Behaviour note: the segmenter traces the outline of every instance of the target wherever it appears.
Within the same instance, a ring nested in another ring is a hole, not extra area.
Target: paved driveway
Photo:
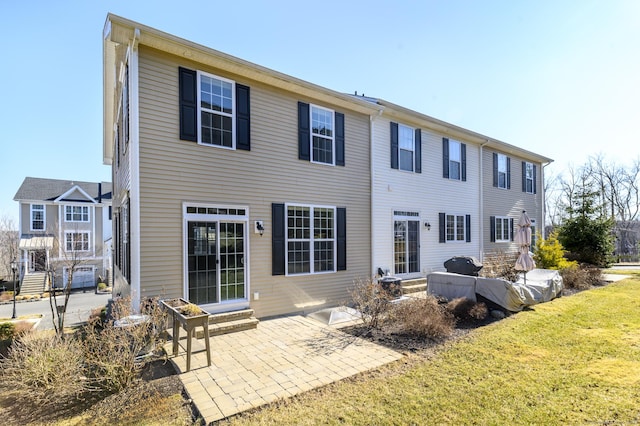
[[[180,340],[181,349],[177,357],[171,358],[180,373],[179,376],[187,392],[208,424],[225,418],[246,410],[322,386],[383,365],[401,358],[401,354],[389,349],[347,334],[313,319],[300,316],[290,316],[260,322],[257,329],[249,330],[210,338],[212,365],[208,367],[202,339],[197,341],[191,361],[191,371],[186,372],[185,339]],[[166,346],[167,353],[172,354],[171,341]]]
[[[111,297],[111,294],[97,294],[93,291],[89,291],[85,293],[79,292],[72,293],[70,297],[65,318],[65,326],[72,326],[83,322],[87,320],[92,309],[99,307],[105,306]],[[37,301],[24,301],[16,303],[16,313],[18,317],[22,315],[42,314],[43,318],[38,325],[38,329],[52,329],[53,327],[51,310],[48,298]],[[12,315],[13,303],[0,304],[0,318],[10,318]]]

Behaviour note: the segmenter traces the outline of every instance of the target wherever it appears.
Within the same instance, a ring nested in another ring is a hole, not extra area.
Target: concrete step
[[[254,313],[254,309],[244,309],[242,310],[212,314],[209,317],[209,324],[217,324],[222,323],[244,319],[248,319],[252,317]]]
[[[426,291],[427,285],[426,278],[418,278],[416,279],[408,279],[401,282],[403,294],[415,293],[417,292]]]
[[[244,318],[223,322],[209,324],[209,336],[214,336],[232,333],[257,328],[259,320],[254,317]],[[204,334],[201,327],[196,329],[196,338],[202,338]]]
[[[46,273],[34,273],[24,276],[20,286],[20,295],[37,294],[42,294],[45,290]]]

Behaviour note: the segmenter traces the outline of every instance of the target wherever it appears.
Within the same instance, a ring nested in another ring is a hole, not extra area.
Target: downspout
[[[483,198],[484,190],[484,181],[483,176],[484,172],[483,163],[483,150],[484,146],[488,144],[490,140],[485,140],[487,141],[480,145],[479,156],[479,233],[480,231],[479,242],[480,262],[484,262],[484,197]]]
[[[546,197],[544,181],[545,181],[545,168],[552,163],[548,161],[546,164],[542,164],[541,171],[541,186],[542,208],[542,230],[541,234],[543,238],[547,238],[546,231]]]
[[[139,152],[140,148],[139,115],[139,105],[138,98],[139,94],[138,63],[138,44],[140,36],[140,30],[136,27],[131,44],[131,49],[129,57],[129,79],[130,135],[129,163],[131,178],[129,201],[130,199],[129,213],[130,217],[128,224],[129,228],[130,260],[130,269],[131,301],[134,312],[139,312],[141,300],[141,270],[140,263],[141,259],[140,210],[140,175]]]
[[[374,199],[375,190],[374,179],[374,140],[375,142],[374,133],[374,121],[382,115],[384,108],[381,106],[376,115],[370,115],[370,165],[369,169],[370,177],[370,228],[369,232],[370,248],[370,271],[374,276],[376,268],[374,264],[375,252],[375,245],[373,241],[374,219],[375,218],[374,211],[375,200]]]

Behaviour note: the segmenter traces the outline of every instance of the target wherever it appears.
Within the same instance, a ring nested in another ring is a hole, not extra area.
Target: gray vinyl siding
[[[491,242],[490,216],[506,216],[514,219],[514,232],[522,210],[526,210],[530,218],[536,221],[537,230],[541,233],[543,224],[543,211],[542,186],[543,172],[541,163],[531,162],[537,166],[536,187],[538,192],[534,194],[522,192],[522,161],[530,161],[526,159],[486,148],[483,152],[483,185],[484,189],[483,196],[484,218],[484,239],[485,255],[490,256],[498,252],[517,253],[517,246],[512,242]],[[511,184],[510,189],[497,188],[493,186],[493,156],[495,152],[507,155],[511,160]]]
[[[141,297],[153,296],[172,297],[183,296],[183,201],[249,206],[248,242],[250,253],[250,304],[259,317],[298,312],[344,302],[354,278],[368,276],[370,267],[369,118],[365,116],[324,104],[318,104],[345,114],[345,147],[346,167],[320,165],[298,160],[297,101],[314,103],[313,99],[300,99],[296,95],[264,86],[256,82],[236,80],[233,76],[183,61],[141,46],[139,64],[140,122],[140,213]],[[347,270],[334,273],[288,277],[271,275],[271,203],[289,203],[347,207]],[[229,150],[178,140],[178,66],[199,69],[248,85],[251,91],[251,151]],[[253,233],[254,220],[264,220],[265,230],[263,237]],[[261,294],[258,301],[252,300],[255,292]]]

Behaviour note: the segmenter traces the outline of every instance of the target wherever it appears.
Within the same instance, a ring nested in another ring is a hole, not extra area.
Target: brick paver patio
[[[182,347],[177,357],[172,358],[187,392],[207,424],[262,405],[307,391],[383,365],[401,358],[401,354],[389,349],[347,334],[313,319],[300,316],[292,316],[263,321],[254,329],[210,338],[212,365],[208,367],[202,339],[194,343],[194,351],[191,361],[191,371],[186,372],[186,353]],[[166,352],[171,353],[171,345],[169,341]],[[181,347],[187,344],[184,340],[180,340]]]

